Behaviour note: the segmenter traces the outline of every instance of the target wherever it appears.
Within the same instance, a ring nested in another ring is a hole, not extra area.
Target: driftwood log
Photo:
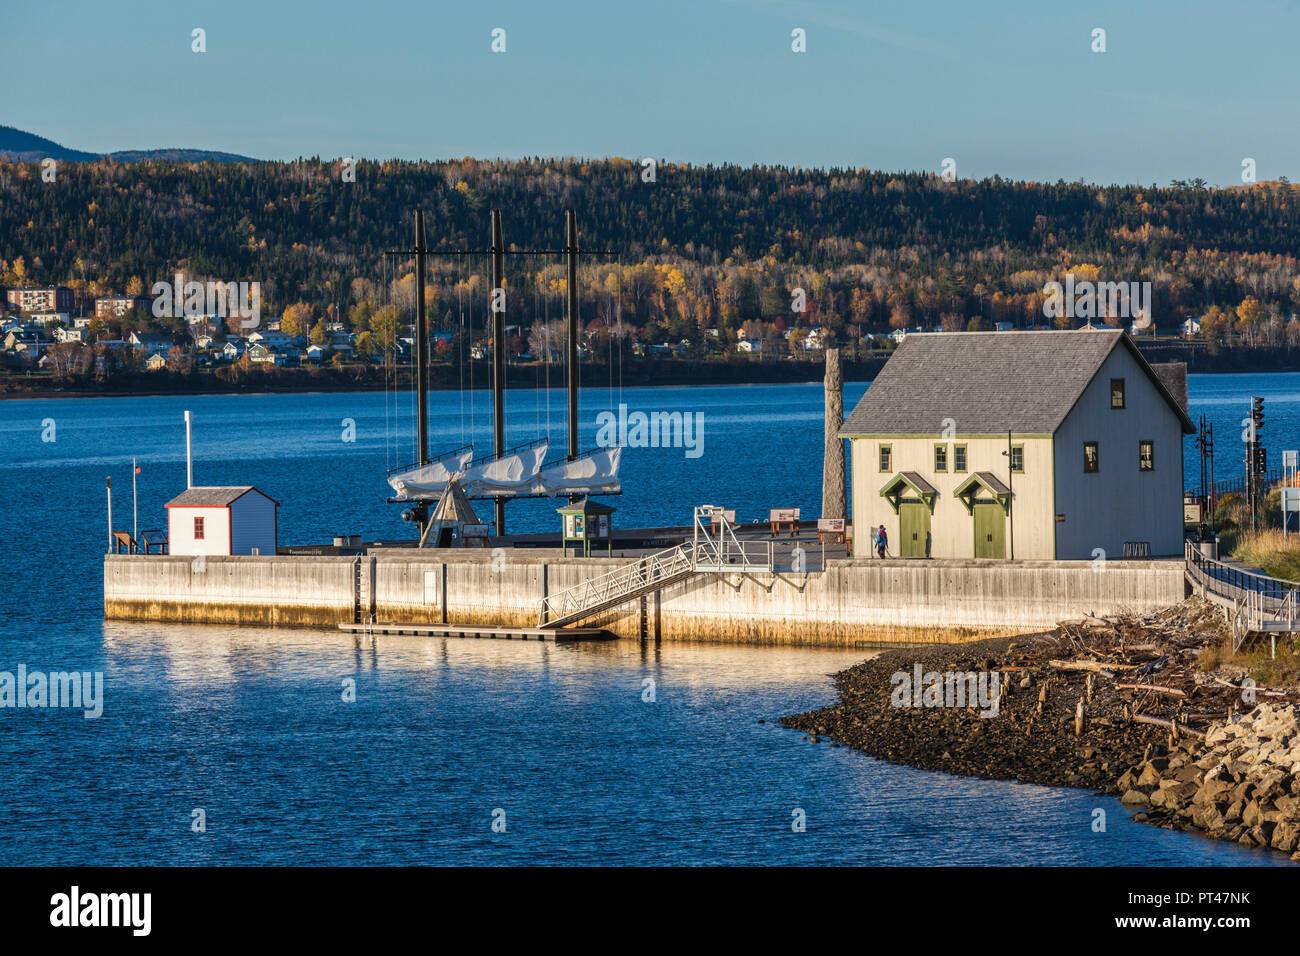
[[[1125,684],[1121,683],[1115,685],[1117,689],[1126,689],[1150,691],[1156,693],[1165,694],[1182,698],[1187,696],[1186,692],[1182,690],[1174,688],[1170,688],[1157,685],[1133,684]]]
[[[1131,718],[1134,722],[1154,725],[1167,728],[1176,734],[1186,734],[1200,738],[1205,738],[1205,733],[1178,723],[1172,720],[1143,714],[1136,714]]]

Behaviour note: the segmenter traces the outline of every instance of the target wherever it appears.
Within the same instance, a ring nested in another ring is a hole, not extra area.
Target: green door
[[[1001,505],[996,502],[975,502],[974,507],[974,529],[975,535],[974,552],[975,558],[1005,558],[1005,516]]]
[[[930,514],[928,507],[920,501],[903,501],[899,505],[901,539],[898,545],[898,553],[900,557],[925,557],[929,556]]]

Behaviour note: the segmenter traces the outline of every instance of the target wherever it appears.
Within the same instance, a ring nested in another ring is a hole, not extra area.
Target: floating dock
[[[604,628],[572,627],[521,627],[445,624],[378,623],[344,623],[339,625],[340,630],[365,636],[376,635],[403,635],[425,637],[484,638],[565,642],[615,639],[616,635]]]

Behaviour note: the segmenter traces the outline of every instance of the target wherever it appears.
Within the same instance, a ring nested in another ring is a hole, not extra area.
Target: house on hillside
[[[141,332],[132,332],[128,340],[132,346],[146,355],[166,354],[175,343],[172,336],[166,334]]]
[[[247,350],[250,362],[256,364],[282,366],[286,364],[286,353],[279,347],[258,342],[249,346]]]
[[[1121,329],[1080,331],[944,333],[907,337],[894,352],[839,431],[851,445],[851,505],[855,534],[864,555],[871,528],[885,525],[891,557],[1081,559],[1132,554],[1171,555],[1183,552],[1183,436],[1196,431],[1186,411],[1186,366],[1181,364],[1151,366]]]

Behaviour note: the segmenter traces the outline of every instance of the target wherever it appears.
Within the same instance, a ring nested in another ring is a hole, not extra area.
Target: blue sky
[[[47,136],[67,146],[98,151],[175,146],[220,149],[273,160],[315,155],[413,158],[649,155],[699,164],[725,162],[937,171],[945,157],[956,159],[958,176],[1155,184],[1199,176],[1215,184],[1239,184],[1242,158],[1256,159],[1259,178],[1300,177],[1296,52],[1300,6],[1289,0],[1146,2],[888,0],[725,0],[465,2],[221,0],[4,0],[0,13],[6,100],[0,122]],[[491,30],[505,28],[507,53],[491,53]],[[207,53],[191,52],[191,29],[207,31]],[[791,52],[791,29],[806,30],[807,53]],[[1106,29],[1106,53],[1090,51],[1095,27]]]

